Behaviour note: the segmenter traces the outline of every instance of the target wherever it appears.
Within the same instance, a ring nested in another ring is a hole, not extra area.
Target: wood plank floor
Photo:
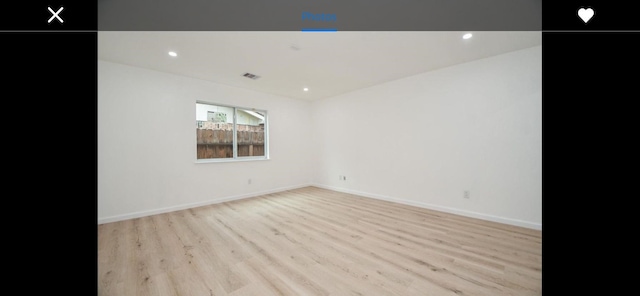
[[[98,225],[98,295],[446,295],[541,295],[541,231],[506,225],[346,194],[313,187],[307,187],[258,197],[107,224]]]

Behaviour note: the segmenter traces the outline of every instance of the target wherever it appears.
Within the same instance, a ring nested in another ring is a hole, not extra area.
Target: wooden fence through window
[[[197,159],[222,158],[233,158],[233,124],[223,123],[199,122],[196,130],[197,134]],[[262,125],[256,126],[237,124],[238,157],[249,156],[265,156],[264,137],[264,128]]]

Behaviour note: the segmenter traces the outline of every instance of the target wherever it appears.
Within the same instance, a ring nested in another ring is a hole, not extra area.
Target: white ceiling
[[[187,76],[298,99],[311,100],[329,97],[386,82],[453,65],[525,48],[541,45],[541,32],[473,32],[473,38],[466,40],[461,39],[464,32],[339,32],[335,33],[301,32],[113,32],[99,31],[98,36],[98,59]],[[246,71],[261,76],[256,81],[242,76]],[[168,55],[169,50],[177,52],[178,56],[174,58]],[[302,90],[308,86],[308,93]],[[294,45],[300,50],[292,50]]]

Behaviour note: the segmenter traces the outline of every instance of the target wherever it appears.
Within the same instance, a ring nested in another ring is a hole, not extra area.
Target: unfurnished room
[[[97,294],[103,295],[542,295],[542,33],[529,31],[427,32],[227,32],[99,31],[98,35],[97,154]]]

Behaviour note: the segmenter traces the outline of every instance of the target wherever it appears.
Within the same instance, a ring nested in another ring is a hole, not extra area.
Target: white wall
[[[541,187],[541,96],[541,46],[523,50],[425,73],[361,90],[314,102],[312,108],[314,131],[314,141],[317,146],[314,181],[318,185],[334,189],[472,216],[511,224],[540,229],[542,220]],[[464,190],[470,190],[470,199],[463,199]],[[347,181],[338,181],[338,175],[346,175]]]
[[[310,154],[311,146],[304,139],[308,137],[311,124],[310,103],[189,78],[99,60],[98,65],[98,222],[103,223],[257,194],[306,185],[311,183]],[[195,163],[196,151],[195,104],[196,100],[267,110],[269,115],[270,151],[271,160],[227,163]],[[247,184],[250,177],[253,184]]]
[[[98,65],[98,220],[102,223],[302,186],[312,183],[323,187],[486,219],[540,229],[541,222],[541,46],[418,75],[311,103],[154,71],[102,61]],[[195,100],[267,110],[269,115],[271,160],[229,163],[195,163]],[[463,199],[463,190],[470,190],[471,199]],[[338,175],[346,175],[347,181],[338,181]]]

